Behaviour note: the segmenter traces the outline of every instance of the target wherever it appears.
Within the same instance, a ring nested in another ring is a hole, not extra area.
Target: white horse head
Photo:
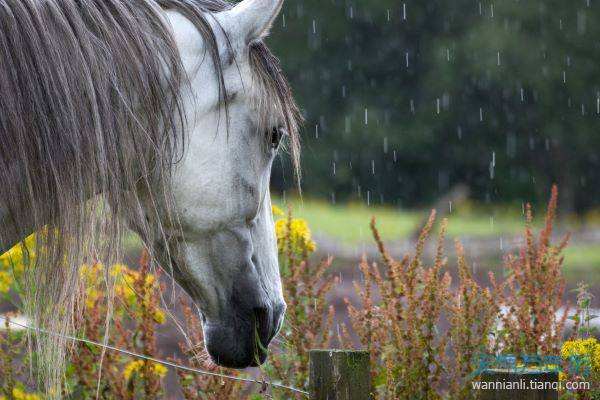
[[[2,252],[44,226],[54,227],[37,236],[38,251],[34,265],[27,269],[26,310],[37,326],[59,333],[72,332],[73,313],[77,308],[81,264],[93,258],[113,262],[120,258],[121,233],[125,230],[124,221],[139,233],[150,252],[193,298],[203,316],[207,349],[217,363],[234,368],[264,363],[268,344],[279,329],[285,308],[278,268],[277,253],[268,187],[272,161],[287,130],[296,166],[298,150],[297,128],[298,112],[277,61],[262,42],[281,7],[282,0],[245,0],[233,7],[224,0],[74,1],[0,0],[0,134],[0,246]],[[58,393],[66,354],[64,334],[40,337],[37,343],[48,393]]]
[[[218,364],[230,367],[246,367],[264,363],[266,356],[266,348],[281,326],[285,308],[280,279],[269,188],[271,166],[286,132],[286,121],[275,99],[265,99],[266,93],[261,77],[251,64],[250,46],[264,36],[281,8],[282,0],[245,0],[230,10],[214,14],[211,24],[217,41],[227,99],[228,112],[224,111],[214,64],[205,54],[209,51],[203,38],[191,21],[176,11],[167,12],[190,84],[183,97],[188,130],[182,158],[173,171],[174,210],[181,225],[181,237],[172,248],[175,280],[189,293],[200,309],[203,317],[206,346],[209,353]]]

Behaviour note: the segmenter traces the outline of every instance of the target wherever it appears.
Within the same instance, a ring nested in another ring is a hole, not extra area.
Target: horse
[[[129,229],[138,234],[155,265],[160,265],[196,303],[203,325],[206,350],[216,364],[236,369],[265,363],[268,345],[281,327],[286,307],[281,286],[269,188],[272,163],[283,146],[291,155],[299,181],[299,136],[300,114],[277,58],[268,49],[264,42],[284,0],[244,0],[236,4],[213,0],[0,0],[0,187],[0,252],[4,252],[36,231],[35,255],[23,278],[25,290],[23,305],[34,326],[57,333],[36,338],[46,390],[57,395],[67,352],[63,336],[73,331],[82,292],[77,268],[89,259],[104,260],[107,265],[121,257],[122,236]]]

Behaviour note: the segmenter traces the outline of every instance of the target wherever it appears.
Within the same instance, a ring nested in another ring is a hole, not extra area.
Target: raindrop
[[[438,116],[440,113],[440,100],[438,97],[436,100],[436,109]]]
[[[480,122],[483,122],[483,110],[481,106],[479,109],[479,114]]]
[[[349,116],[346,116],[345,119],[345,133],[350,133],[351,131],[351,120]]]
[[[372,174],[375,175],[375,162],[373,159],[371,162],[371,166]]]
[[[319,126],[317,123],[315,126],[315,138],[318,139],[319,137]]]
[[[492,4],[490,4],[490,8],[491,18],[494,18],[494,5]]]
[[[497,55],[497,65],[500,66],[501,64],[501,60],[500,53],[498,50]]]
[[[521,102],[524,102],[525,100],[524,90],[522,87],[520,90],[521,100]]]
[[[313,34],[316,34],[316,22],[313,18],[312,24]]]
[[[406,20],[407,18],[406,3],[403,3],[403,20]]]
[[[409,66],[409,54],[407,51],[405,54],[406,67],[408,68]]]
[[[368,110],[369,109],[365,108],[364,117],[364,121],[365,125],[368,125]]]
[[[346,87],[344,84],[342,87],[342,98],[346,98]]]
[[[282,16],[282,26],[285,30],[286,26],[286,16],[284,13]]]
[[[389,22],[391,20],[391,16],[390,11],[391,10],[387,9],[387,21]]]
[[[388,152],[388,137],[384,137],[383,148],[384,155],[385,154],[389,153]]]

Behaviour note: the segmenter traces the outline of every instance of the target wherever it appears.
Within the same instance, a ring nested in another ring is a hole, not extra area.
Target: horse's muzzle
[[[281,303],[274,305],[253,307],[245,312],[235,312],[230,317],[218,322],[207,321],[204,326],[205,345],[208,352],[214,362],[223,367],[239,369],[249,367],[255,367],[261,365],[266,361],[268,346],[282,326],[285,304]]]

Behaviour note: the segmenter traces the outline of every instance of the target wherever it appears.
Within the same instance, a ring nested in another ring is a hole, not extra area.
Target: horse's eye
[[[281,127],[274,127],[270,133],[270,144],[272,149],[277,150],[286,133],[285,128]]]

